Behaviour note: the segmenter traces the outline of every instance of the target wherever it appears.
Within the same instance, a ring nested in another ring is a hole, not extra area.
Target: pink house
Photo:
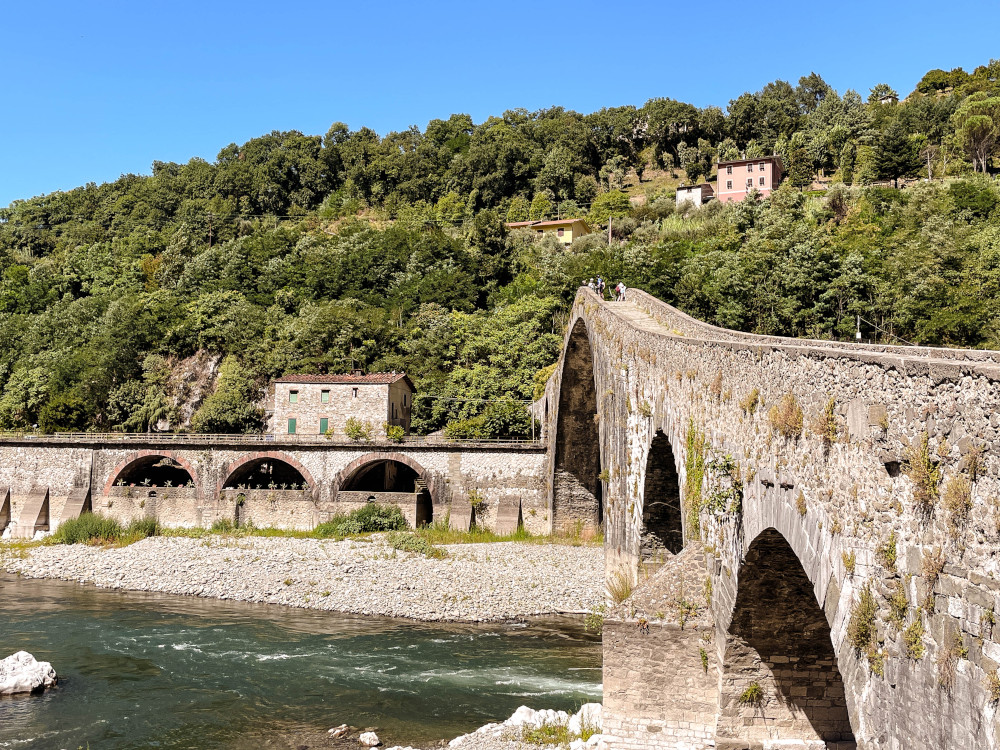
[[[765,198],[779,185],[782,175],[782,165],[779,156],[768,156],[758,158],[719,162],[718,167],[716,198],[722,202],[735,202],[743,200],[753,188]]]

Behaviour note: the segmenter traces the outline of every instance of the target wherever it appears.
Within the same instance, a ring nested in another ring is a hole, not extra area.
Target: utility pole
[[[608,243],[610,246],[612,239],[612,219],[609,215],[608,237]]]
[[[213,241],[213,215],[210,211],[208,214],[209,229],[208,231],[210,248],[212,247]]]

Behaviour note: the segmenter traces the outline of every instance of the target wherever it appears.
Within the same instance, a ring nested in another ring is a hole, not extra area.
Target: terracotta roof
[[[721,160],[716,163],[718,167],[766,161],[773,161],[777,163],[779,167],[783,166],[779,155],[770,155],[769,156],[765,156],[747,159],[742,159],[722,161]]]
[[[413,384],[405,373],[369,373],[364,375],[348,374],[316,375],[310,374],[292,374],[283,376],[273,381],[277,383],[314,384],[363,384],[386,385],[405,380],[413,390]]]

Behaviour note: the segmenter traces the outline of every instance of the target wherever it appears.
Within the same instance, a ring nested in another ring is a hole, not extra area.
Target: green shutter
[[[296,434],[296,418],[288,418],[288,434]]]
[[[330,394],[330,390],[323,390],[321,393],[321,403],[329,403]]]
[[[328,418],[320,418],[320,424],[319,431],[321,435],[327,434],[329,422]]]

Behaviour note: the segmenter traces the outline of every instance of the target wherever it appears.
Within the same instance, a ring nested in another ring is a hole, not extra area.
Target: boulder
[[[363,732],[359,737],[359,743],[364,746],[369,747],[376,747],[382,743],[376,733],[370,731],[368,732]]]
[[[349,733],[350,729],[348,725],[343,724],[336,727],[332,728],[328,730],[328,734],[331,738],[335,739],[340,738],[345,736]]]
[[[6,695],[41,692],[55,685],[57,681],[57,674],[49,662],[39,662],[30,654],[24,651],[20,651],[0,661],[0,695]]]

